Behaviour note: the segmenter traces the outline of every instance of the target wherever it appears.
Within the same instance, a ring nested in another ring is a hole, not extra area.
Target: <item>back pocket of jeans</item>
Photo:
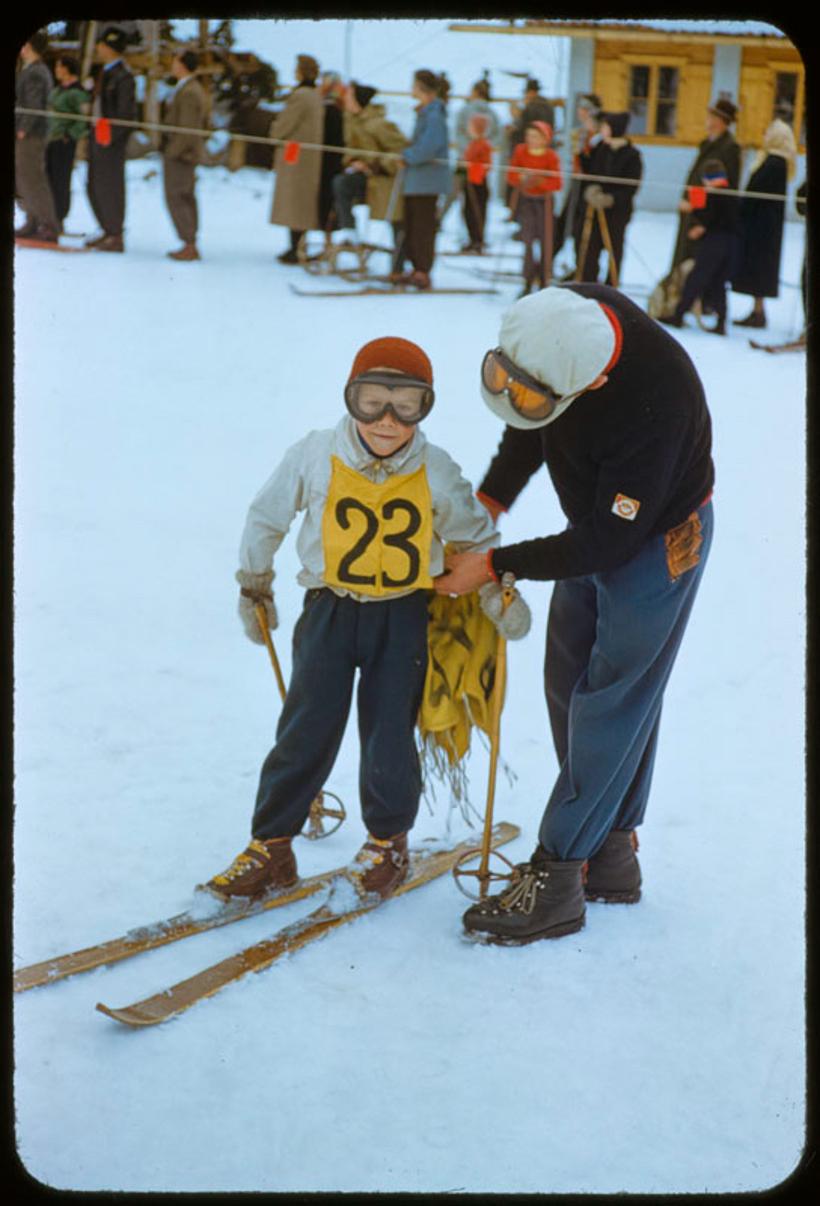
[[[684,522],[664,535],[667,565],[670,578],[674,581],[698,564],[700,559],[699,551],[703,542],[702,525],[698,512],[693,512]]]

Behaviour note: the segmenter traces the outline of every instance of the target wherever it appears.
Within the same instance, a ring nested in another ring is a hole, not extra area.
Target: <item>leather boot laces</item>
[[[230,867],[214,878],[214,882],[220,884],[229,883],[243,874],[249,869],[261,867],[270,859],[271,855],[267,848],[259,840],[253,839],[246,850],[237,855]],[[260,856],[254,859],[253,854]]]
[[[499,906],[508,911],[517,910],[527,915],[531,914],[537,901],[538,890],[544,886],[549,875],[548,871],[542,868],[537,870],[530,866],[523,869],[519,878],[515,879],[511,885],[499,895]]]

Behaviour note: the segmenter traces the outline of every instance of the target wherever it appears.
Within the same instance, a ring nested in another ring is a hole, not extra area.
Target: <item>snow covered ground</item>
[[[711,1192],[764,1190],[788,1176],[801,1155],[804,1120],[804,647],[805,363],[802,355],[772,357],[751,350],[741,329],[716,339],[692,327],[679,333],[705,380],[715,425],[716,539],[699,600],[668,692],[652,802],[641,835],[646,894],[637,908],[590,905],[585,930],[564,940],[511,950],[473,947],[460,939],[463,898],[450,878],[434,882],[153,1030],[127,1031],[93,1010],[143,998],[265,935],[311,908],[307,902],[16,998],[15,1099],[19,1152],[30,1175],[57,1189],[126,1191]],[[310,283],[303,271],[275,263],[286,233],[267,224],[272,179],[261,172],[201,174],[202,263],[174,265],[163,253],[176,245],[151,158],[130,162],[126,256],[16,251],[16,666],[15,964],[24,965],[185,909],[192,889],[245,844],[259,765],[270,744],[280,704],[265,651],[245,640],[236,613],[236,550],[248,502],[289,443],[341,414],[341,387],[357,347],[377,334],[396,333],[421,342],[433,359],[439,400],[425,427],[478,480],[501,432],[477,395],[477,367],[517,286],[487,296],[297,299],[288,282]],[[549,583],[525,586],[536,619],[529,639],[512,647],[502,749],[518,780],[500,780],[495,814],[522,827],[509,855],[527,858],[555,771],[540,677]],[[363,839],[356,798],[357,749],[351,728],[328,786],[345,799],[351,819],[327,842],[298,844],[304,874],[346,861]],[[641,301],[669,262],[672,218],[640,213],[633,224],[623,275],[626,291]],[[787,223],[780,299],[769,304],[771,341],[799,332],[803,225]],[[502,525],[507,540],[559,529],[563,522],[545,477],[538,478]],[[301,605],[292,539],[277,560],[278,650],[287,676],[290,632]],[[432,813],[423,807],[413,838],[462,836],[466,827],[441,796]],[[68,230],[93,231],[79,168]],[[483,806],[487,755],[477,747],[470,766],[473,796]],[[439,260],[437,283],[471,283],[464,261]],[[459,215],[451,210],[439,246],[460,242]],[[510,233],[494,209],[495,245]],[[745,315],[748,299],[732,297],[731,316]]]

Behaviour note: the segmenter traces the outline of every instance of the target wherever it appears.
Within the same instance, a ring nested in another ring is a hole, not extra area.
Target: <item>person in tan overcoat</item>
[[[402,217],[402,197],[400,187],[396,187],[396,177],[402,166],[402,160],[398,157],[409,141],[396,124],[385,117],[385,106],[371,103],[376,89],[351,82],[345,96],[344,144],[352,153],[343,158],[344,175],[349,177],[359,173],[363,178],[353,200],[369,205],[371,219],[400,222]],[[337,202],[337,215],[340,227],[353,226],[352,220],[343,222],[338,210],[340,190],[343,196],[347,191],[338,182],[334,189]],[[371,155],[360,157],[355,154],[355,150],[378,151],[389,153],[387,157]],[[344,216],[348,216],[349,203],[343,209]]]
[[[208,97],[195,75],[199,62],[197,54],[189,49],[176,54],[172,62],[172,73],[178,82],[164,109],[164,125],[181,128],[179,132],[171,131],[162,135],[161,144],[165,201],[172,221],[183,246],[179,250],[168,253],[169,258],[179,261],[191,261],[200,259],[197,243],[199,221],[195,187],[195,168],[202,161],[203,138],[194,134],[182,133],[182,129],[193,130],[206,128],[208,119]]]
[[[295,162],[289,162],[286,145],[276,147],[274,162],[275,184],[270,223],[290,228],[290,248],[277,258],[284,264],[298,264],[297,247],[304,231],[319,229],[319,194],[321,175],[322,151],[300,148]],[[315,84],[319,74],[319,63],[309,55],[298,55],[296,65],[297,84],[271,126],[270,137],[288,142],[322,145],[324,125],[324,111],[322,98]]]

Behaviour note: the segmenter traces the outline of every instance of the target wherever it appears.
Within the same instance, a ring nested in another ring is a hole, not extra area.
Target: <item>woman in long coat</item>
[[[290,231],[290,248],[278,258],[281,263],[294,264],[298,262],[297,249],[303,231],[319,229],[319,197],[322,157],[322,151],[300,148],[295,161],[290,162],[283,145],[276,148],[274,166],[276,177],[270,223],[287,227]],[[296,67],[297,85],[287,98],[285,105],[272,124],[270,137],[292,142],[322,145],[324,129],[324,107],[316,82],[320,65],[309,55],[298,55]]]
[[[734,321],[734,325],[757,328],[766,327],[764,299],[778,297],[783,228],[785,216],[785,201],[772,201],[744,195],[740,208],[740,245],[737,268],[732,278],[732,291],[754,297],[753,308],[746,318]],[[768,128],[746,184],[746,192],[785,195],[788,180],[794,173],[796,165],[796,144],[792,130],[783,120],[775,119]]]
[[[442,80],[429,70],[421,69],[413,77],[412,93],[417,101],[415,126],[411,143],[402,153],[406,167],[403,182],[405,225],[404,251],[414,270],[402,279],[402,283],[409,283],[420,289],[430,288],[430,272],[433,264],[437,217],[436,209],[438,196],[448,195],[451,184],[451,171],[448,160],[449,138],[445,106],[441,98]]]

